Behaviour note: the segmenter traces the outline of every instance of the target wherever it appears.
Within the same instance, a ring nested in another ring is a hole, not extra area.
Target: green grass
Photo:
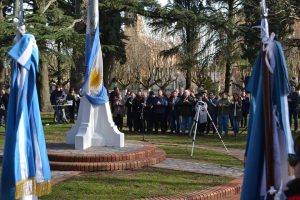
[[[187,160],[188,160],[196,162],[203,162],[208,163],[219,164],[225,166],[232,166],[243,167],[243,162],[229,155],[224,154],[209,150],[196,148],[194,150],[193,156],[192,158],[190,157],[191,153],[191,146],[188,146],[188,148],[184,147],[173,146],[159,145],[159,148],[163,149],[167,154],[167,157],[172,158]]]
[[[90,173],[77,177],[73,178],[53,187],[53,191],[50,195],[40,198],[46,200],[62,199],[67,200],[76,199],[80,200],[93,199],[120,199],[125,200],[149,197],[159,196],[172,195],[196,191],[222,184],[231,180],[232,178],[184,172],[169,170],[150,168],[142,169],[130,171],[104,172]]]
[[[175,144],[186,144],[186,142],[191,143],[192,139],[193,138],[190,138],[186,135],[182,136],[166,134],[164,135],[149,135],[145,134],[145,139],[150,142],[156,144],[164,143]],[[247,136],[245,135],[241,135],[236,138],[232,136],[221,138],[225,141],[224,142],[228,148],[233,148],[244,149],[246,144]],[[223,146],[218,136],[209,135],[207,136],[197,136],[195,142],[196,145],[203,145],[217,147],[223,147]],[[142,135],[132,134],[125,134],[127,140],[140,140],[142,139]]]

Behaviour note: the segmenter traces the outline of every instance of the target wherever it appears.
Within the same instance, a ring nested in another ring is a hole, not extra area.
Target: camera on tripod
[[[199,100],[198,100],[196,104],[196,111],[198,108],[202,111],[205,111],[207,107],[207,103],[203,101]]]

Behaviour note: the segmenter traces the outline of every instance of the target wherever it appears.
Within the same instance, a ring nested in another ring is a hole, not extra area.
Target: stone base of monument
[[[151,144],[147,143],[132,141],[127,141],[124,148],[102,147],[91,147],[85,150],[75,150],[73,145],[61,143],[47,144],[48,155],[50,163],[51,170],[70,171],[105,171],[120,170],[133,169],[140,168],[153,165],[158,163],[164,160],[166,156],[165,152],[159,149],[155,146]]]

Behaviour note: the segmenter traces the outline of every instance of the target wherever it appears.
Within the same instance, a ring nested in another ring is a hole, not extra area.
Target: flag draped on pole
[[[292,178],[289,174],[288,169],[288,154],[294,154],[293,141],[290,128],[287,97],[290,90],[287,67],[281,44],[274,40],[274,34],[269,37],[267,14],[262,17],[261,29],[262,29],[263,48],[260,52],[255,62],[251,77],[248,83],[247,90],[252,94],[248,133],[248,137],[245,156],[245,168],[241,200],[254,200],[265,199],[268,194],[272,194],[276,199],[285,199],[283,193],[287,182]],[[265,130],[267,118],[264,111],[264,100],[266,93],[264,86],[264,79],[263,72],[265,66],[270,74],[270,97],[271,111],[272,115],[271,120],[272,136],[273,138],[271,142],[272,146],[272,158],[273,162],[270,166],[274,174],[272,174],[274,178],[272,185],[267,188],[266,156],[265,152],[268,147],[265,144]],[[263,11],[268,11],[265,7],[265,2],[262,2]]]
[[[44,135],[39,107],[36,84],[36,74],[38,70],[38,65],[39,61],[38,50],[34,36],[30,34],[25,34],[20,38],[9,52],[9,54],[13,60],[11,79],[10,91],[7,122],[2,170],[1,187],[1,194],[0,199],[6,200],[15,199],[37,199],[37,197],[51,192],[51,184],[50,182],[51,176]]]
[[[90,21],[92,17],[95,17],[94,21],[97,22],[96,30],[93,29],[96,27],[91,27],[90,23],[87,24],[87,32],[85,52],[86,57],[85,58],[85,62],[87,67],[86,72],[84,85],[83,92],[86,96],[89,101],[92,105],[102,105],[108,102],[107,90],[104,86],[103,81],[103,62],[102,53],[99,36],[99,24],[98,9],[95,16],[91,16],[88,12],[88,22]]]

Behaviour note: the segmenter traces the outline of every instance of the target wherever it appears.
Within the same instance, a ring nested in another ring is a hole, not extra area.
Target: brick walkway
[[[225,176],[234,177],[238,177],[242,175],[243,173],[243,169],[236,167],[229,167],[213,164],[202,163],[186,161],[184,160],[169,158],[167,158],[167,159],[158,164],[154,165],[154,167],[161,168],[190,172],[197,173],[209,174],[214,175]]]
[[[168,158],[161,163],[154,166],[155,167],[167,168],[175,170],[187,171],[197,173],[202,173],[216,175],[228,176],[235,177],[239,177],[231,182],[223,185],[210,188],[198,192],[194,192],[190,193],[177,195],[173,196],[157,197],[153,198],[147,198],[147,200],[209,200],[240,200],[240,195],[243,177],[241,176],[243,173],[243,169],[235,167],[227,167],[219,165],[200,163],[190,162],[182,160],[176,159],[172,159]],[[244,150],[238,149],[227,149],[229,150],[228,154],[238,159],[243,161],[244,157]],[[202,145],[196,145],[195,148],[206,149],[222,153],[227,154],[226,150],[221,147],[217,147]],[[185,146],[187,145],[169,144],[167,145],[181,146]]]

